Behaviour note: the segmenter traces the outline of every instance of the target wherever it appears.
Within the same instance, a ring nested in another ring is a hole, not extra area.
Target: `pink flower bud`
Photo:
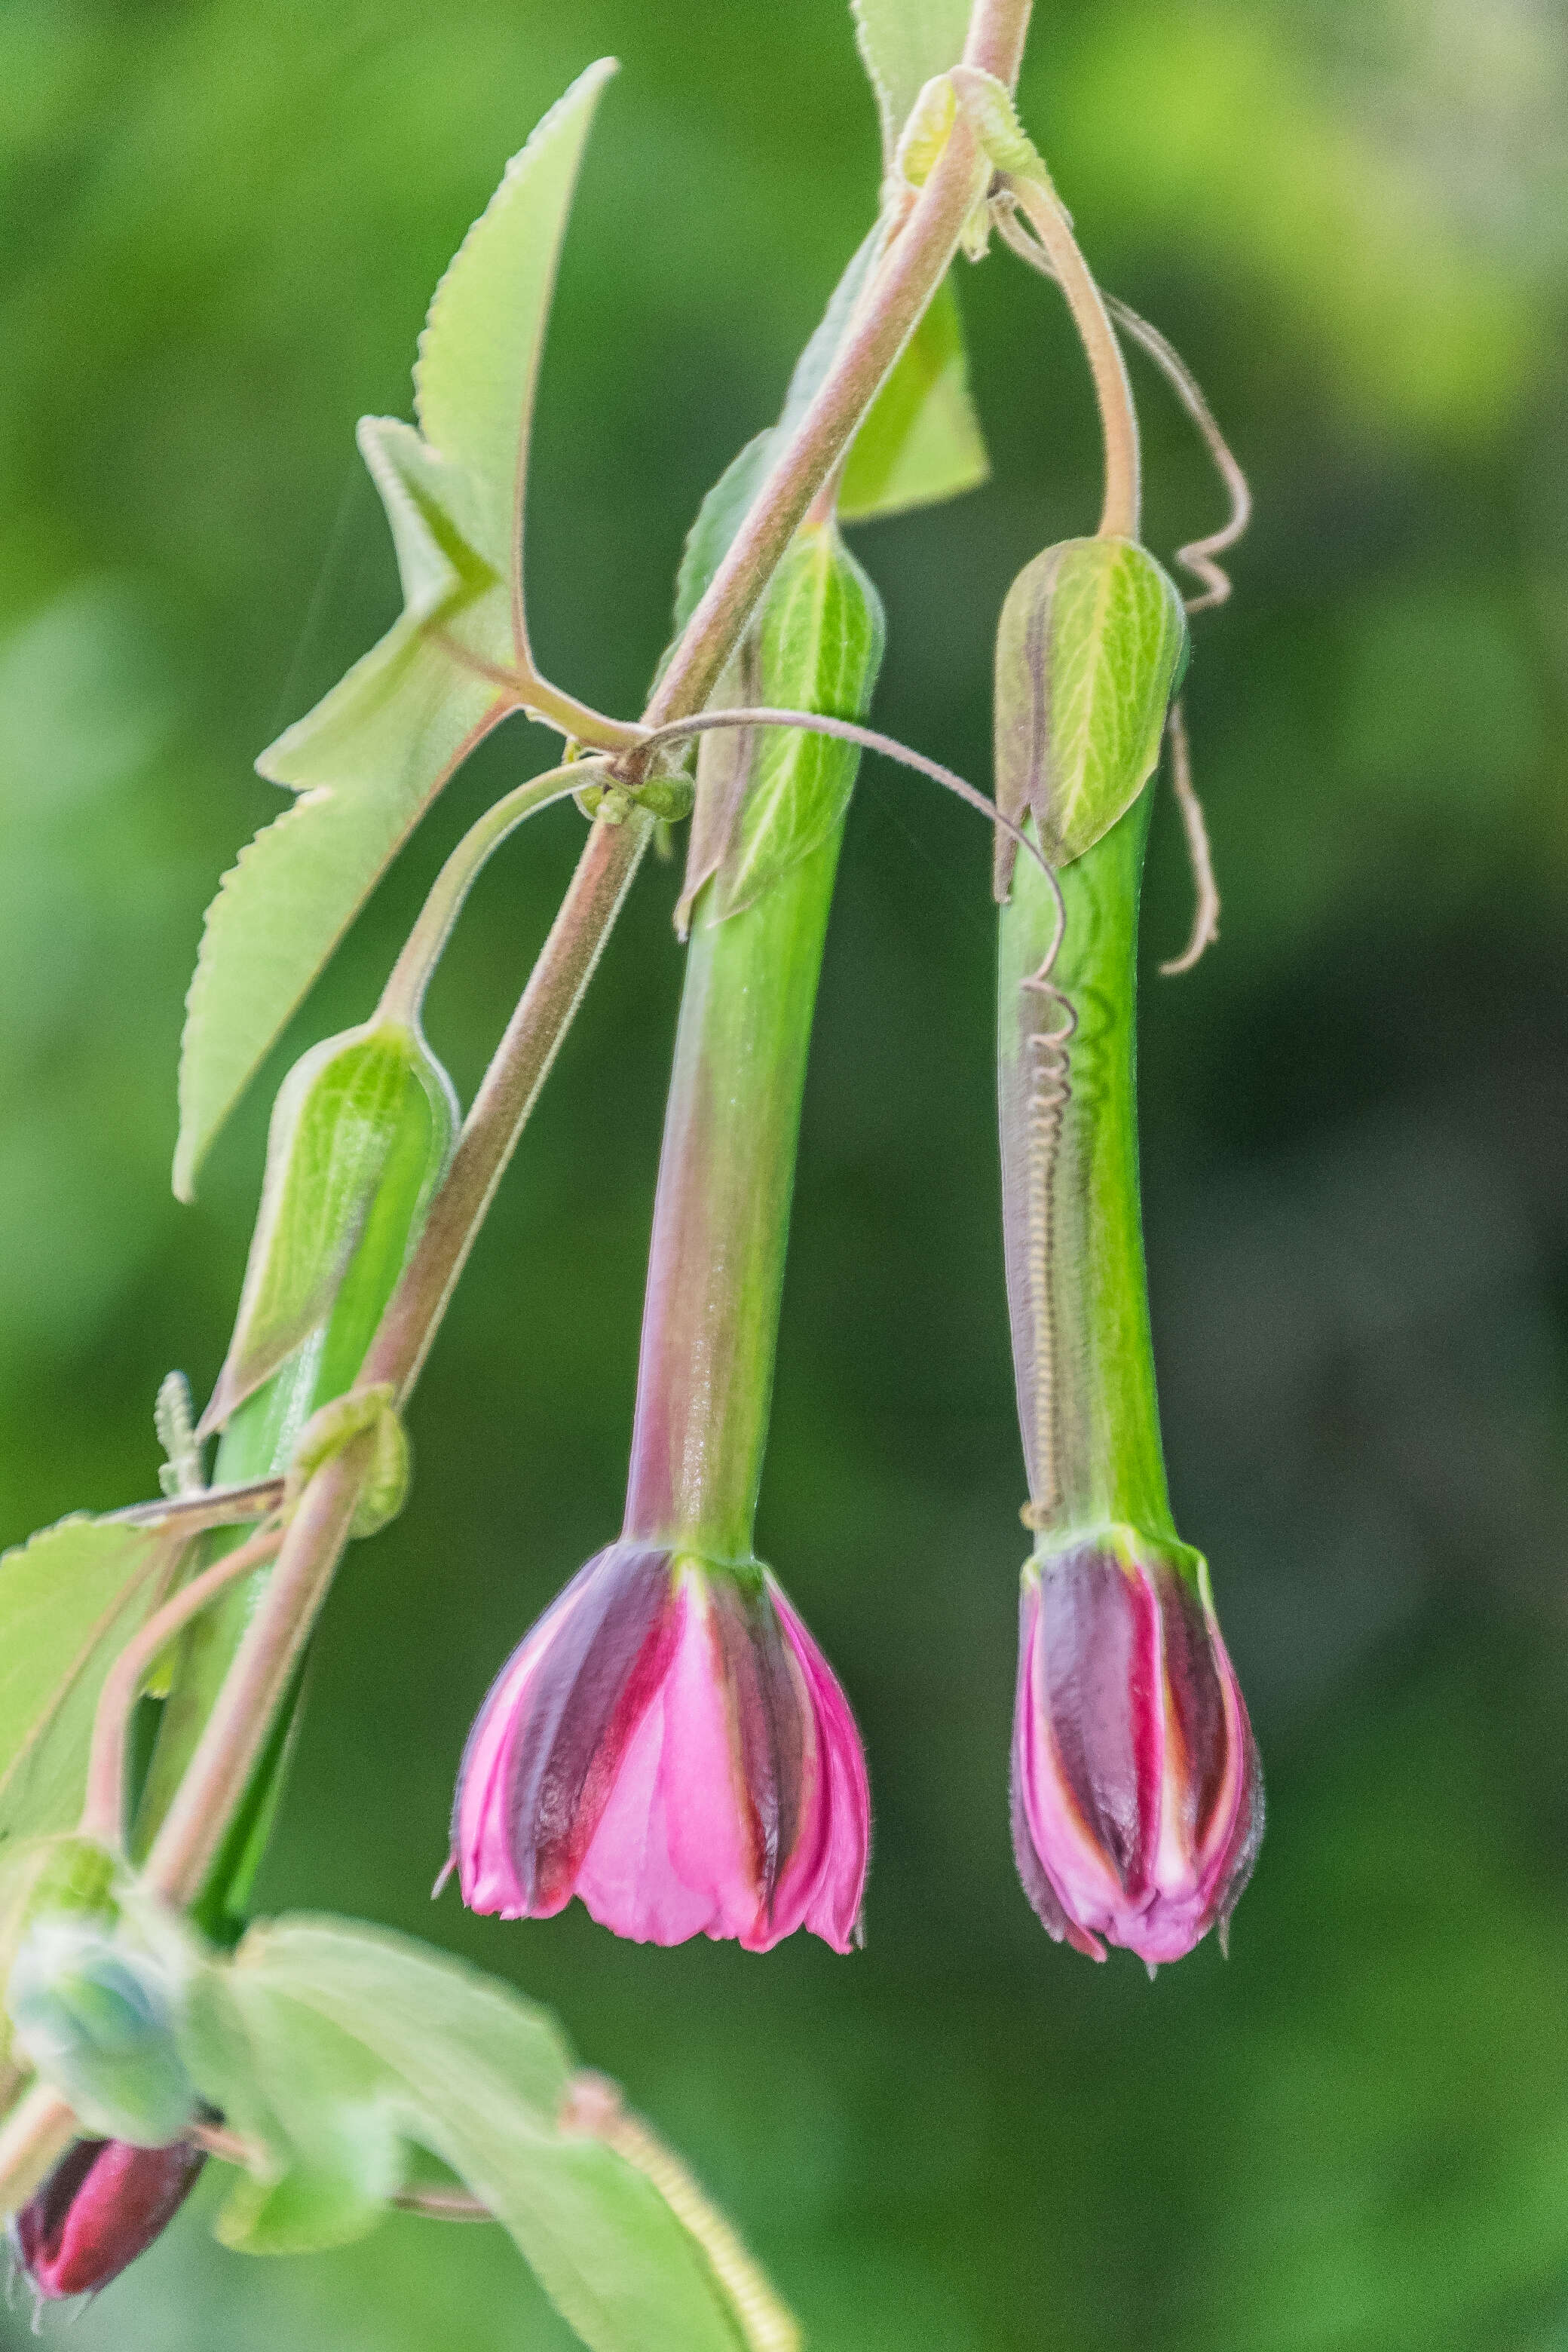
[[[534,1626],[495,1682],[468,1738],[454,1806],[453,1847],[465,1900],[474,1910],[511,1918],[551,1916],[577,1894],[598,1922],[634,1940],[672,1945],[701,1933],[763,1951],[803,1926],[843,1952],[857,1941],[869,1840],[869,1796],[858,1733],[837,1680],[769,1571],[754,1565],[740,1570],[623,1540],[593,1559]]]
[[[205,2160],[203,2151],[184,2142],[151,2149],[115,2140],[77,2140],[11,2224],[11,2242],[16,2263],[41,2300],[59,2300],[100,2290],[150,2247],[171,2221],[191,2189]]]
[[[1250,1874],[1263,1832],[1264,1807],[1260,1769],[1245,1705],[1212,1609],[1202,1563],[1196,1586],[1161,1548],[1120,1527],[1024,1570],[1019,1665],[1013,1751],[1012,1807],[1015,1852],[1026,1892],[1049,1934],[1101,1960],[1101,1935],[1152,1965],[1184,1956],[1217,1921],[1222,1934]]]

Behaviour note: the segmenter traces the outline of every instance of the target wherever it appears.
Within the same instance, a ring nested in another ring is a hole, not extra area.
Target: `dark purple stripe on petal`
[[[1058,1943],[1066,1940],[1090,1958],[1104,1960],[1104,1946],[1069,1916],[1045,1869],[1030,1830],[1024,1784],[1031,1767],[1031,1744],[1038,1727],[1034,1722],[1035,1651],[1039,1633],[1038,1595],[1025,1589],[1020,1599],[1019,1657],[1010,1772],[1010,1821],[1016,1863],[1026,1896],[1049,1935]]]
[[[1137,1901],[1144,1891],[1157,1836],[1161,1742],[1156,1627],[1152,1600],[1141,1580],[1127,1573],[1115,1557],[1088,1544],[1051,1562],[1042,1573],[1039,1629],[1041,1685],[1049,1729],[1065,1789],[1127,1895]]]
[[[558,1905],[569,1895],[575,1872],[596,1828],[625,1748],[659,1684],[673,1638],[673,1605],[668,1550],[616,1544],[589,1563],[582,1596],[542,1661],[512,1756],[505,1808],[513,1862],[530,1907]]]
[[[1183,1831],[1190,1852],[1199,1852],[1211,1828],[1226,1778],[1228,1737],[1222,1687],[1215,1654],[1213,1629],[1196,1593],[1179,1571],[1162,1564],[1148,1571],[1160,1601],[1166,1683],[1183,1752],[1174,1779],[1182,1790]]]
[[[720,1570],[711,1576],[712,1619],[725,1688],[733,1759],[760,1906],[770,1922],[779,1876],[793,1853],[799,1830],[805,1738],[800,1686],[778,1617],[765,1586],[742,1584]]]

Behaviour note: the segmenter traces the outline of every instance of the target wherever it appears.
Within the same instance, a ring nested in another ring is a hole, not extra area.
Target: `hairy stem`
[[[651,835],[652,819],[635,810],[619,825],[595,822],[545,944],[475,1097],[445,1181],[435,1197],[418,1243],[390,1301],[356,1385],[363,1388],[391,1381],[402,1401],[416,1380],[474,1241],[569,1024],[581,1000]]]
[[[988,171],[973,130],[960,115],[928,180],[880,263],[873,292],[709,584],[644,716],[649,729],[700,709],[795,530],[843,453],[948,269],[971,207],[984,190]],[[1016,76],[1032,0],[975,0],[963,59],[1010,80]]]
[[[374,1443],[363,1435],[332,1459],[308,1486],[282,1542],[268,1590],[238,1648],[216,1705],[146,1860],[145,1883],[172,1904],[183,1907],[197,1896],[267,1741],[276,1710],[286,1694],[349,1532],[359,1489],[371,1465]]]
[[[1121,352],[1101,293],[1083,257],[1065,212],[1052,193],[1034,180],[1012,175],[1007,189],[1034,230],[1058,278],[1089,362],[1100,415],[1104,444],[1105,485],[1100,534],[1138,539],[1141,509],[1139,439],[1131,388]]]
[[[603,771],[601,761],[581,761],[554,768],[514,789],[485,812],[460,841],[442,866],[388,979],[379,1007],[382,1015],[418,1025],[428,983],[469,892],[489,857],[526,818],[572,793]]]
[[[273,1558],[283,1540],[280,1529],[263,1531],[199,1575],[155,1614],[120,1654],[103,1685],[94,1720],[79,1833],[118,1849],[123,1841],[127,1798],[128,1734],[141,1685],[174,1635],[231,1583]]]

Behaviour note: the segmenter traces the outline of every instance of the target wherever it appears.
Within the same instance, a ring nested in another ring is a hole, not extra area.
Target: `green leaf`
[[[299,1918],[250,1931],[231,1966],[211,1962],[193,1979],[187,2000],[186,2059],[197,2084],[241,2137],[265,2152],[263,2165],[232,2191],[217,2223],[224,2242],[251,2252],[304,2251],[343,2242],[372,2226],[384,2202],[406,2176],[409,2142],[437,2157],[500,2220],[564,2315],[594,2352],[736,2352],[740,2339],[706,2258],[649,2184],[602,2143],[560,2127],[574,2062],[552,2019],[512,1991],[400,1937],[348,1923]]]
[[[73,1827],[81,1810],[92,1721],[102,1683],[114,1658],[151,1612],[175,1558],[168,1534],[73,1516],[0,1557],[0,1856],[9,1843]]]
[[[210,907],[188,1006],[180,1081],[181,1129],[173,1177],[177,1195],[189,1199],[199,1166],[224,1120],[389,862],[456,766],[522,699],[514,673],[529,660],[521,583],[523,488],[537,371],[559,249],[584,139],[611,60],[587,70],[534,131],[436,289],[415,371],[419,432],[394,419],[363,419],[359,444],[388,511],[405,601],[400,620],[322,700],[261,755],[258,771],[302,797],[244,851]]]
[[[328,1315],[374,1210],[396,1221],[405,1249],[422,1223],[423,1208],[449,1156],[458,1111],[447,1079],[419,1035],[405,1023],[381,1020],[321,1042],[297,1063],[279,1091],[270,1124],[266,1175],[233,1339],[202,1429],[219,1427]],[[394,1166],[405,1200],[384,1199]]]
[[[1053,866],[1066,865],[1095,844],[1135,800],[1156,765],[1169,704],[1186,658],[1187,629],[1180,595],[1158,562],[1137,542],[1112,536],[1061,542],[1026,565],[1009,591],[999,623],[995,670],[995,780],[998,808],[1016,824],[1033,814],[1042,850]],[[1013,864],[1011,842],[999,846],[997,888],[1005,896]]]
[[[952,67],[963,55],[970,11],[969,0],[851,0],[858,42],[877,100],[881,129],[885,170],[890,172],[902,130],[926,81]]]
[[[949,499],[982,484],[989,476],[989,463],[984,436],[970,397],[967,362],[956,293],[950,275],[941,286],[862,425],[851,448],[841,488],[839,511],[846,523],[901,512]]]

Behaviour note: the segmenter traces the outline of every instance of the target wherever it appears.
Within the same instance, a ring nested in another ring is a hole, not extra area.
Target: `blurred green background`
[[[1201,626],[1188,694],[1225,939],[1191,978],[1152,975],[1185,934],[1185,866],[1168,803],[1156,818],[1146,921],[1143,1100],[1150,1257],[1172,1474],[1183,1528],[1206,1550],[1265,1754],[1272,1821],[1227,1967],[1211,1944],[1153,1983],[1115,1953],[1102,1970],[1048,1944],[1019,1894],[1006,1843],[1005,1780],[1022,1493],[1002,1293],[992,1068],[989,843],[969,814],[885,766],[868,772],[853,820],[829,952],[800,1173],[762,1542],[841,1670],[869,1742],[879,1827],[865,1954],[847,1962],[800,1937],[768,1958],[618,1945],[579,1914],[523,1928],[429,1907],[454,1766],[491,1672],[544,1601],[616,1529],[679,961],[672,869],[649,867],[625,918],[449,1319],[416,1409],[419,1481],[405,1517],[348,1566],[326,1628],[264,1905],[332,1906],[429,1934],[552,2002],[731,2209],[826,2352],[1563,2352],[1568,2347],[1568,1641],[1561,1569],[1568,1339],[1568,45],[1562,0],[1039,0],[1023,102],[1104,279],[1174,335],[1252,476],[1258,525],[1237,562],[1237,596]],[[596,54],[627,68],[606,98],[590,152],[545,365],[529,528],[535,642],[549,670],[604,707],[632,713],[664,638],[680,538],[704,488],[773,412],[796,349],[868,219],[879,175],[875,120],[839,0],[8,0],[0,11],[0,1535],[154,1490],[151,1403],[173,1363],[204,1392],[220,1361],[258,1181],[268,1089],[258,1088],[214,1160],[199,1207],[168,1195],[181,1003],[205,901],[277,795],[250,772],[255,752],[378,634],[397,605],[390,549],[351,430],[361,411],[406,413],[414,341],[436,277],[536,115]],[[1003,255],[965,273],[992,485],[962,504],[858,535],[889,607],[879,724],[988,782],[989,639],[1016,570],[1097,512],[1095,428],[1060,303]],[[202,2200],[81,2325],[77,2346],[554,2348],[566,2341],[498,2232],[390,2223],[362,2249],[295,2265],[246,2262],[213,2245]],[[568,807],[506,854],[465,922],[433,999],[431,1032],[468,1090],[540,940],[582,832]],[[499,787],[545,761],[549,739],[510,727],[457,779],[275,1061],[368,1007],[444,849]],[[1139,370],[1160,550],[1218,520],[1219,500],[1159,381]]]

